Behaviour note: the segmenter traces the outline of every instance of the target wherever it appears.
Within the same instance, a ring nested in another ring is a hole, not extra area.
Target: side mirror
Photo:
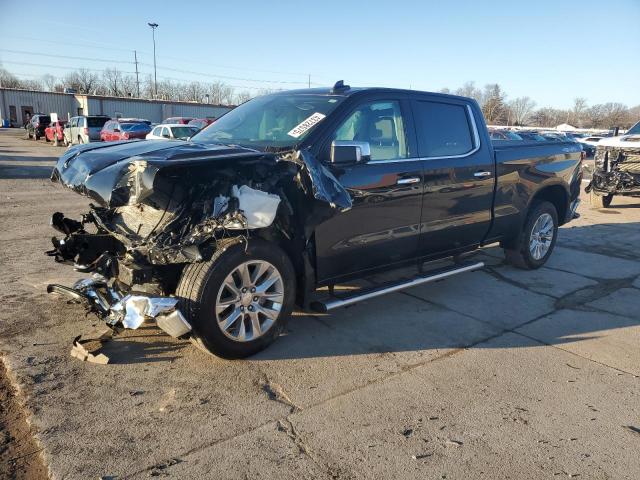
[[[170,139],[170,135],[167,133],[163,133],[162,136],[163,138]]]
[[[118,133],[120,132],[120,129],[115,128],[114,127],[113,132]]]
[[[342,141],[334,140],[331,145],[331,163],[355,163],[368,162],[371,158],[370,145],[368,142],[350,141]]]

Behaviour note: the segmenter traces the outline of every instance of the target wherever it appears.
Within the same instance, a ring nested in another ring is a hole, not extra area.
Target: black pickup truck
[[[187,141],[136,141],[73,146],[59,159],[51,179],[91,198],[91,210],[76,221],[56,211],[51,225],[66,236],[62,239],[53,238],[53,249],[47,254],[92,275],[70,287],[50,284],[49,291],[67,294],[103,318],[113,329],[136,328],[146,320],[154,320],[159,327],[175,337],[188,337],[215,354],[229,358],[250,356],[276,339],[295,306],[323,312],[391,291],[482,267],[482,263],[461,260],[466,253],[499,241],[509,263],[530,270],[545,264],[554,247],[558,227],[575,217],[582,175],[581,147],[574,143],[490,140],[480,108],[474,100],[450,95],[383,88],[351,88],[339,81],[333,88],[290,91],[259,97],[242,104]],[[415,278],[342,297],[319,301],[315,290],[349,280],[409,264],[418,266]],[[453,266],[435,271],[428,266],[444,258],[456,259]]]

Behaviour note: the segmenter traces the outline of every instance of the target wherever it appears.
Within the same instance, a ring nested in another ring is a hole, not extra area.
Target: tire
[[[293,309],[296,292],[295,271],[286,253],[273,243],[258,239],[251,239],[247,242],[231,239],[219,243],[218,248],[210,261],[191,264],[184,269],[175,294],[181,299],[181,310],[194,328],[194,343],[217,356],[229,359],[244,358],[256,353],[275,341],[283,330]],[[276,272],[280,278],[263,293],[253,291],[268,284]],[[252,281],[243,284],[239,271],[248,264],[247,275]],[[259,275],[261,265],[268,269]],[[247,285],[246,293],[242,293],[243,285]],[[227,288],[231,284],[236,294]],[[273,302],[265,297],[275,298]],[[259,329],[254,328],[257,321]],[[260,297],[252,295],[266,295]]]
[[[80,136],[78,136],[78,144],[82,144],[84,143],[82,137]]]
[[[596,194],[592,189],[590,195],[590,201],[591,205],[595,208],[608,208],[611,204],[614,194],[600,195]]]
[[[505,254],[508,262],[518,268],[531,270],[539,268],[544,265],[552,253],[557,239],[558,223],[558,216],[555,206],[551,203],[547,201],[534,201],[530,209],[522,230],[514,243],[513,248],[505,248]],[[535,229],[542,228],[537,234],[533,231],[535,226]],[[540,244],[540,250],[535,249],[535,244]],[[536,243],[534,236],[535,234],[540,241]],[[553,221],[548,229],[548,221]]]
[[[46,135],[46,133],[44,136],[46,143],[50,143],[50,141]]]
[[[34,129],[33,137],[34,141],[38,141],[40,137],[38,135],[36,131]]]

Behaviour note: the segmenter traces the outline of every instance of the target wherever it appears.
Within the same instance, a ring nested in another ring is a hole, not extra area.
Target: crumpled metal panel
[[[132,329],[136,329],[140,327],[146,318],[156,318],[159,314],[168,313],[175,309],[179,299],[168,297],[150,297],[138,295],[127,295],[111,307],[112,315],[119,320],[125,328]]]
[[[352,208],[352,200],[350,195],[347,190],[343,187],[335,177],[312,153],[307,150],[301,150],[298,154],[300,159],[304,162],[310,178],[313,188],[313,194],[314,198],[327,202],[332,206],[344,211]]]

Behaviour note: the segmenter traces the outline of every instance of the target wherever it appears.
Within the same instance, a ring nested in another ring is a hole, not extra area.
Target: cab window
[[[361,104],[338,128],[333,136],[333,140],[368,142],[371,147],[371,162],[407,158],[407,145],[404,122],[399,101],[378,101]]]

